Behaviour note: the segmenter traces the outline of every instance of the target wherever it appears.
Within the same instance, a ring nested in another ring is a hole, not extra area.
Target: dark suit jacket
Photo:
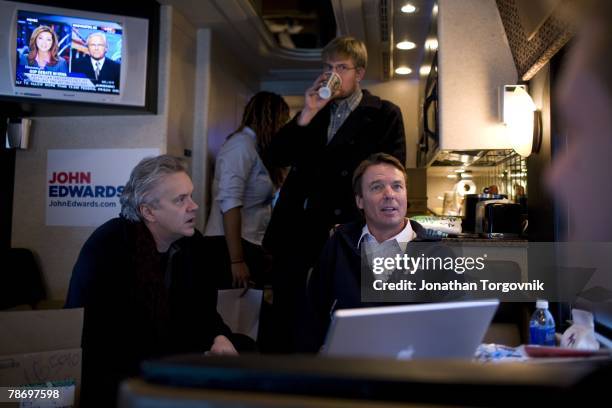
[[[76,59],[72,61],[71,72],[80,73],[85,74],[95,84],[103,83],[101,81],[112,81],[117,89],[119,87],[120,71],[120,64],[112,60],[107,57],[103,65],[97,80],[95,78],[95,73],[91,62],[91,58],[87,57]]]
[[[393,305],[399,303],[413,303],[454,300],[462,294],[452,292],[442,293],[432,293],[425,291],[410,292],[376,291],[371,288],[375,278],[367,262],[362,261],[362,247],[357,246],[365,221],[357,221],[339,226],[327,242],[319,260],[310,277],[305,315],[300,319],[306,328],[300,337],[299,351],[316,352],[321,346],[325,338],[333,311],[340,309]],[[411,257],[439,257],[443,258],[456,256],[450,248],[440,241],[442,236],[439,232],[427,229],[415,221],[410,220],[410,226],[417,236],[407,246],[403,253]],[[415,275],[405,275],[403,271],[394,271],[387,282],[400,282],[405,279],[417,282],[421,280],[444,282],[452,280],[464,282],[464,276],[451,271],[428,269],[420,269]]]
[[[153,318],[147,299],[160,299],[152,280],[146,288],[138,280],[139,268],[162,268],[160,256],[155,249],[153,238],[144,226],[116,217],[97,228],[83,246],[73,270],[66,304],[68,308],[84,307],[83,345],[83,371],[82,406],[115,406],[114,395],[121,379],[139,374],[139,363],[145,359],[172,354],[192,352],[202,353],[210,348],[216,335],[231,336],[231,332],[217,312],[217,291],[211,276],[207,272],[207,261],[203,250],[204,238],[197,230],[192,237],[185,237],[175,242],[176,253],[171,257],[166,291],[168,300],[168,312],[165,320]],[[156,271],[152,271],[150,276],[157,276]]]
[[[406,155],[404,128],[400,109],[392,103],[381,99],[364,90],[360,104],[348,117],[328,145],[327,140],[327,131],[330,120],[330,108],[329,104],[316,115],[308,126],[302,127],[297,124],[297,116],[283,128],[273,140],[268,151],[272,162],[284,166],[293,166],[281,190],[264,239],[264,245],[274,254],[287,253],[286,248],[295,248],[296,240],[306,243],[305,251],[310,253],[310,262],[316,260],[328,236],[328,231],[335,225],[359,219],[360,215],[356,207],[351,180],[355,168],[370,155],[377,152],[387,152],[405,163]]]

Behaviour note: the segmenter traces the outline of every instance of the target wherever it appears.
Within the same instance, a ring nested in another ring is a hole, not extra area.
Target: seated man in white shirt
[[[322,344],[334,310],[367,306],[378,303],[365,303],[362,298],[362,288],[372,288],[373,280],[397,281],[406,276],[404,270],[387,270],[380,274],[372,273],[372,259],[377,258],[391,258],[408,251],[407,243],[417,241],[431,241],[437,238],[434,232],[426,229],[416,222],[405,218],[407,208],[406,173],[402,164],[395,157],[382,153],[376,153],[365,160],[358,166],[353,175],[353,187],[357,206],[362,212],[364,220],[341,225],[327,242],[318,265],[311,274],[308,285],[308,302],[302,339],[301,351],[317,351]],[[362,266],[362,252],[368,259]],[[410,301],[424,300],[414,296]],[[390,301],[381,297],[378,301]]]

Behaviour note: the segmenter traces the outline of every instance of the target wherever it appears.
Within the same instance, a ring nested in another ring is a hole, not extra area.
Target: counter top
[[[529,395],[530,404],[559,405],[584,398],[585,387],[592,394],[605,394],[608,390],[603,386],[612,368],[609,361],[596,361],[549,364],[528,364],[520,363],[486,364],[460,360],[424,360],[408,361],[365,359],[326,358],[319,356],[271,356],[246,355],[238,357],[179,356],[143,363],[143,378],[150,386],[222,391],[233,393],[246,392],[256,396],[271,393],[278,395],[342,399],[352,401],[405,402],[478,406],[521,406]]]
[[[449,237],[441,239],[443,242],[454,243],[471,243],[480,245],[503,246],[527,246],[529,241],[526,239],[515,238],[515,239],[487,238],[479,237],[474,234],[470,234],[465,236]]]

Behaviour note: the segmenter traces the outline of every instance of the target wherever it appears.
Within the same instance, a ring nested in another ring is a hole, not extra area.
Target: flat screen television
[[[35,100],[55,100],[141,107],[145,106],[149,20],[143,18],[116,15],[14,2],[0,2],[0,95]]]

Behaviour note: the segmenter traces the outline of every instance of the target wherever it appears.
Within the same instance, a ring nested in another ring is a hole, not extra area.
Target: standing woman
[[[20,55],[20,65],[40,68],[48,71],[68,73],[68,67],[66,61],[58,55],[59,47],[57,35],[54,30],[47,26],[41,25],[34,30],[30,38],[29,45],[29,53]]]
[[[271,166],[266,159],[267,150],[271,140],[289,118],[289,107],[281,96],[273,93],[262,91],[253,96],[246,106],[240,127],[226,139],[217,157],[212,189],[213,199],[210,216],[205,231],[211,269],[218,276],[218,288],[244,287],[252,283],[261,288],[264,283],[264,273],[268,266],[267,257],[261,245],[271,215],[273,198],[283,179],[283,169]]]

